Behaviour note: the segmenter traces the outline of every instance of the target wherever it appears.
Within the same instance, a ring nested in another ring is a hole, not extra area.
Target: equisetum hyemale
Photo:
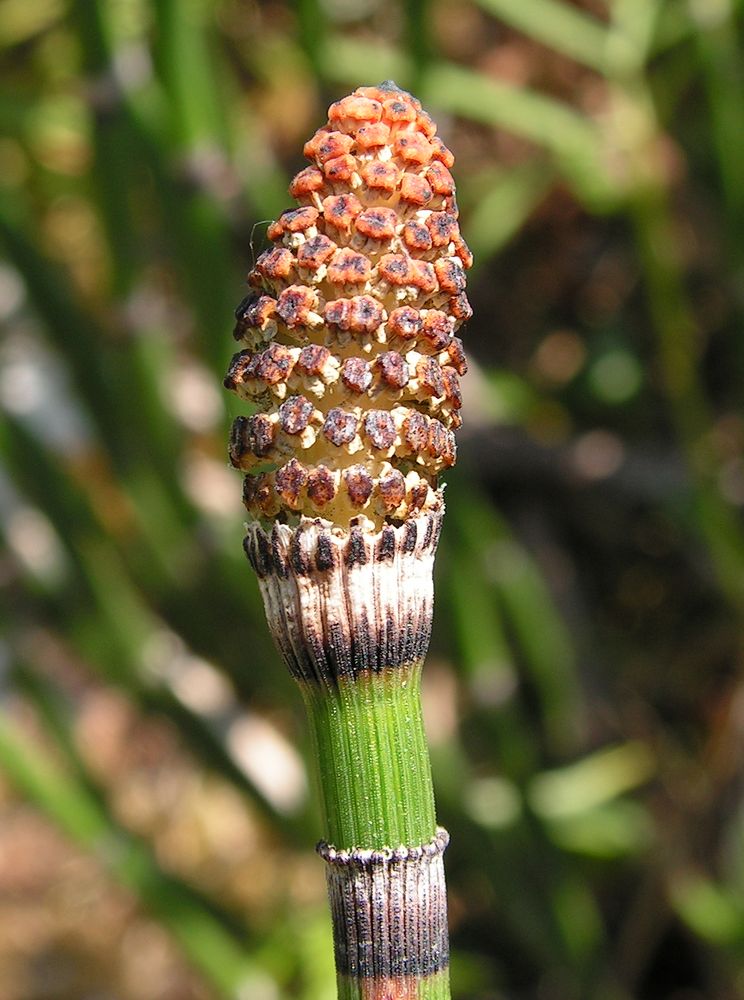
[[[270,630],[305,698],[316,755],[326,837],[317,850],[326,863],[340,1000],[445,1000],[449,998],[448,943],[443,858],[449,835],[436,824],[429,762],[420,709],[419,678],[430,635],[433,605],[432,569],[444,508],[439,476],[455,462],[454,430],[459,426],[464,352],[455,330],[472,314],[465,293],[465,272],[472,258],[459,232],[451,156],[419,102],[391,82],[360,89],[329,107],[329,121],[304,146],[311,164],[295,176],[289,191],[299,204],[268,226],[271,247],[261,254],[247,280],[252,290],[238,308],[235,336],[244,346],[232,359],[224,384],[252,406],[253,412],[234,421],[229,450],[232,464],[245,472],[244,501],[250,517],[244,546],[260,583]]]

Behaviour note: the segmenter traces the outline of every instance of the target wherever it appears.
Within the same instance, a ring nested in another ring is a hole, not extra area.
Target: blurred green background
[[[311,849],[319,834],[300,699],[269,641],[255,581],[243,557],[239,476],[226,467],[226,432],[239,407],[219,386],[232,350],[231,316],[270,219],[289,203],[285,188],[329,102],[356,86],[391,78],[419,95],[455,153],[463,230],[477,258],[469,290],[476,314],[463,335],[471,357],[459,462],[446,484],[449,510],[437,567],[437,615],[424,692],[441,820],[453,835],[448,857],[455,994],[461,1000],[725,1000],[744,996],[744,700],[741,625],[744,614],[744,68],[741,0],[350,0],[254,3],[234,0],[0,0],[0,319],[0,997],[4,1000],[334,1000],[333,973],[322,866]]]

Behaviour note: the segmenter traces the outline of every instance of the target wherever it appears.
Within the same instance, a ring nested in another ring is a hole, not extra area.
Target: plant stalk
[[[269,535],[258,525],[250,526],[245,549],[261,583],[270,628],[301,690],[308,714],[323,812],[324,837],[317,849],[327,866],[339,1000],[449,1000],[448,945],[443,857],[449,835],[436,824],[430,764],[421,714],[420,675],[431,627],[433,562],[441,520],[441,510],[377,532],[332,529],[309,519],[297,528],[276,524]]]
[[[259,580],[270,630],[305,699],[314,745],[326,830],[317,850],[326,863],[340,1000],[445,1000],[449,997],[447,924],[443,858],[449,835],[436,824],[430,767],[421,717],[419,679],[430,636],[433,610],[433,565],[444,508],[438,475],[454,463],[466,360],[456,330],[473,313],[463,291],[473,256],[459,233],[451,152],[436,135],[436,126],[417,100],[388,79],[377,86],[360,88],[329,107],[328,122],[303,147],[313,165],[297,173],[289,188],[300,207],[284,212],[266,231],[274,247],[261,254],[247,280],[253,290],[237,308],[234,336],[245,347],[232,358],[223,384],[259,410],[234,420],[229,445],[230,463],[245,472],[243,500],[252,519],[243,545]]]

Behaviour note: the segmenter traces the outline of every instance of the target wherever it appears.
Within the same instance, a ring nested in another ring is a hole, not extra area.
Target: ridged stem
[[[444,970],[410,986],[405,986],[401,989],[409,991],[389,992],[387,995],[383,993],[376,996],[370,992],[365,993],[358,980],[350,977],[341,976],[337,977],[337,994],[338,1000],[391,1000],[450,1000],[451,996],[448,970]]]
[[[336,953],[339,1000],[450,1000],[447,960],[446,908],[442,858],[447,835],[436,826],[430,763],[423,725],[420,697],[421,661],[411,665],[340,679],[337,685],[301,683],[315,754],[327,843],[318,848],[328,863],[328,877]]]
[[[354,679],[342,679],[336,687],[302,684],[318,766],[319,781],[326,825],[326,840],[339,849],[365,848],[374,849],[402,845],[413,846],[427,842],[435,833],[436,827],[430,765],[423,727],[420,702],[420,682],[421,666],[419,662],[411,667],[361,675]]]
[[[250,525],[244,548],[260,582],[270,629],[303,695],[307,708],[324,818],[324,839],[317,848],[326,865],[339,1000],[449,1000],[448,937],[443,854],[449,839],[446,831],[436,826],[431,773],[420,703],[420,675],[430,633],[433,604],[432,570],[443,510],[439,508],[375,532],[353,525],[346,532],[316,519],[303,519],[297,526],[275,523],[269,533],[258,524]]]

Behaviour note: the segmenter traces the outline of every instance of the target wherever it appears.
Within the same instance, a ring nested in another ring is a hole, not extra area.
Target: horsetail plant
[[[261,254],[248,278],[252,291],[238,308],[235,337],[247,347],[234,356],[224,383],[257,411],[234,421],[230,444],[231,464],[245,472],[244,501],[250,517],[244,547],[259,580],[270,629],[304,696],[317,761],[326,837],[317,848],[327,865],[339,1000],[446,1000],[450,997],[443,855],[449,835],[436,824],[430,766],[421,717],[419,681],[431,629],[433,603],[432,569],[444,508],[438,475],[456,461],[453,430],[461,424],[459,377],[466,367],[456,328],[472,314],[463,288],[472,257],[460,235],[451,168],[454,159],[418,101],[389,81],[375,87],[363,87],[329,107],[329,121],[304,147],[311,164],[294,177],[289,190],[299,204],[268,227],[272,247]]]

